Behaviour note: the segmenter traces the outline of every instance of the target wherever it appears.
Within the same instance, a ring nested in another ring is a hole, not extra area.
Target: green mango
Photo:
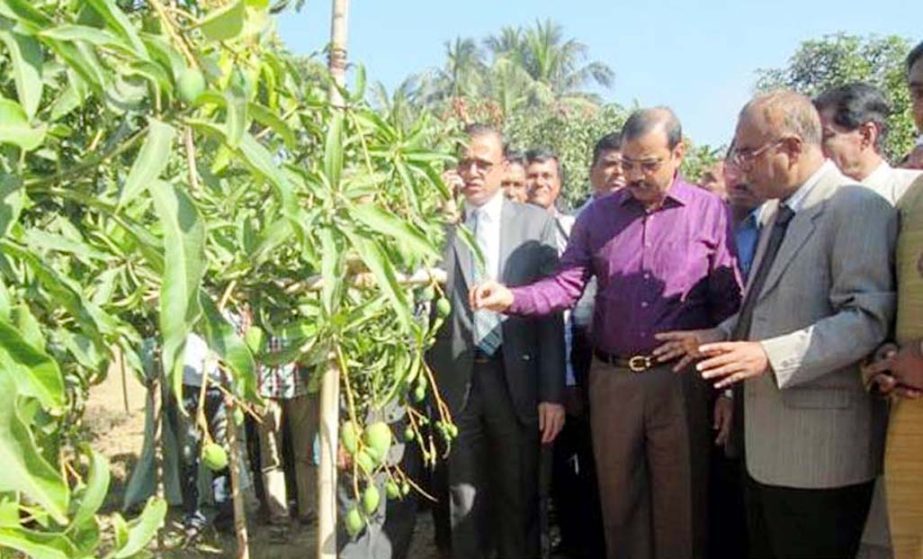
[[[346,514],[344,519],[347,532],[350,536],[354,537],[359,534],[365,525],[365,521],[357,507],[352,507]]]
[[[354,456],[358,448],[359,433],[357,427],[351,421],[347,421],[340,427],[340,441],[347,452]]]
[[[380,494],[377,488],[373,485],[369,485],[365,490],[362,496],[362,502],[365,513],[371,515],[376,512],[380,503]]]
[[[177,81],[176,86],[178,97],[184,104],[191,105],[195,103],[198,98],[205,90],[207,85],[204,75],[200,70],[193,68],[187,68],[182,72]]]
[[[392,444],[393,436],[390,428],[385,422],[376,422],[366,427],[363,437],[363,440],[371,454],[378,462],[384,462]]]
[[[211,471],[219,471],[227,467],[228,463],[228,454],[222,446],[212,442],[205,444],[202,450],[202,461]]]

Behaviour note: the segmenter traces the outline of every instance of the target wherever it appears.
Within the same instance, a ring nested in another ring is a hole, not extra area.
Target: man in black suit
[[[526,285],[553,271],[557,262],[554,220],[540,208],[509,201],[502,196],[501,183],[504,173],[503,140],[499,131],[475,124],[467,130],[469,138],[457,169],[460,190],[465,198],[465,225],[471,231],[483,259],[475,255],[454,229],[450,232],[444,262],[447,275],[446,291],[453,308],[429,356],[440,390],[460,431],[448,457],[454,556],[460,559],[482,559],[496,551],[501,559],[537,558],[538,554],[537,470],[540,444],[553,441],[563,425],[564,350],[561,315],[538,318],[505,317],[488,311],[472,312],[468,299],[469,288],[488,278],[514,285]]]

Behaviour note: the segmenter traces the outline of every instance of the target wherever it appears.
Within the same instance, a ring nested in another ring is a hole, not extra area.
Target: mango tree
[[[333,359],[341,373],[345,415],[358,438],[353,450],[354,496],[359,501],[371,476],[385,470],[399,487],[411,482],[382,458],[390,428],[377,425],[377,411],[390,404],[407,407],[412,431],[431,460],[436,452],[419,425],[427,420],[412,405],[435,388],[422,356],[438,327],[423,310],[440,289],[425,273],[417,282],[402,282],[403,276],[435,264],[447,215],[440,210],[451,196],[438,176],[452,143],[426,113],[407,123],[374,112],[364,102],[364,72],[357,68],[352,92],[334,83],[318,64],[287,54],[273,32],[268,2],[259,0],[196,1],[0,0],[0,431],[0,546],[43,557],[131,556],[144,548],[163,519],[166,503],[154,498],[139,518],[127,523],[118,513],[104,519],[98,514],[110,481],[106,460],[87,446],[80,422],[88,389],[103,378],[117,349],[131,369],[140,371],[142,339],[157,339],[166,384],[179,391],[186,335],[201,332],[230,376],[227,395],[247,411],[260,403],[255,388],[256,366],[297,360],[316,369],[315,386]],[[270,353],[258,339],[250,348],[230,320],[247,312],[260,331],[288,339],[285,351]],[[441,432],[450,434],[444,406],[436,405]],[[111,526],[111,543],[100,549],[102,525]],[[344,102],[333,107],[327,92],[332,85]]]

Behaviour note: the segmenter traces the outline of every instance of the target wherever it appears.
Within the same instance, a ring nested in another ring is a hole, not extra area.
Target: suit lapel
[[[469,288],[473,286],[473,272],[474,258],[470,249],[462,239],[458,231],[462,225],[461,223],[451,229],[451,244],[455,259],[461,272],[462,278],[465,283],[465,289]]]
[[[816,229],[816,220],[823,212],[826,200],[840,183],[838,171],[826,173],[820,177],[819,181],[807,196],[802,207],[796,214],[790,223],[783,242],[768,274],[762,291],[759,295],[760,299],[766,296],[779,282],[785,270]],[[776,219],[773,214],[773,224]]]

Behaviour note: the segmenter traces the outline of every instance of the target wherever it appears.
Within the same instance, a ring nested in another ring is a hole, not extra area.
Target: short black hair
[[[915,63],[923,57],[923,41],[918,44],[911,50],[906,59],[906,64],[907,72],[909,73]]]
[[[638,138],[652,131],[661,125],[667,137],[669,149],[674,149],[682,140],[682,128],[679,120],[670,108],[661,106],[647,109],[640,109],[633,112],[626,121],[622,130],[622,141],[627,142]]]
[[[878,127],[879,131],[875,147],[876,151],[881,152],[884,140],[888,131],[887,120],[891,113],[891,108],[882,92],[872,85],[861,82],[855,82],[826,90],[813,100],[814,105],[819,112],[832,111],[832,119],[835,124],[849,131],[854,131],[867,122],[872,122]]]
[[[558,155],[551,148],[545,147],[529,149],[526,153],[526,158],[527,164],[535,163],[544,163],[550,160],[555,161],[558,176],[563,188],[565,181],[565,177],[563,165]]]
[[[595,165],[604,152],[611,151],[621,151],[622,143],[622,132],[612,132],[601,137],[594,146],[593,150],[591,166]]]
[[[517,164],[525,167],[526,163],[526,158],[524,153],[520,150],[507,146],[504,150],[504,156],[506,160],[509,164]]]

